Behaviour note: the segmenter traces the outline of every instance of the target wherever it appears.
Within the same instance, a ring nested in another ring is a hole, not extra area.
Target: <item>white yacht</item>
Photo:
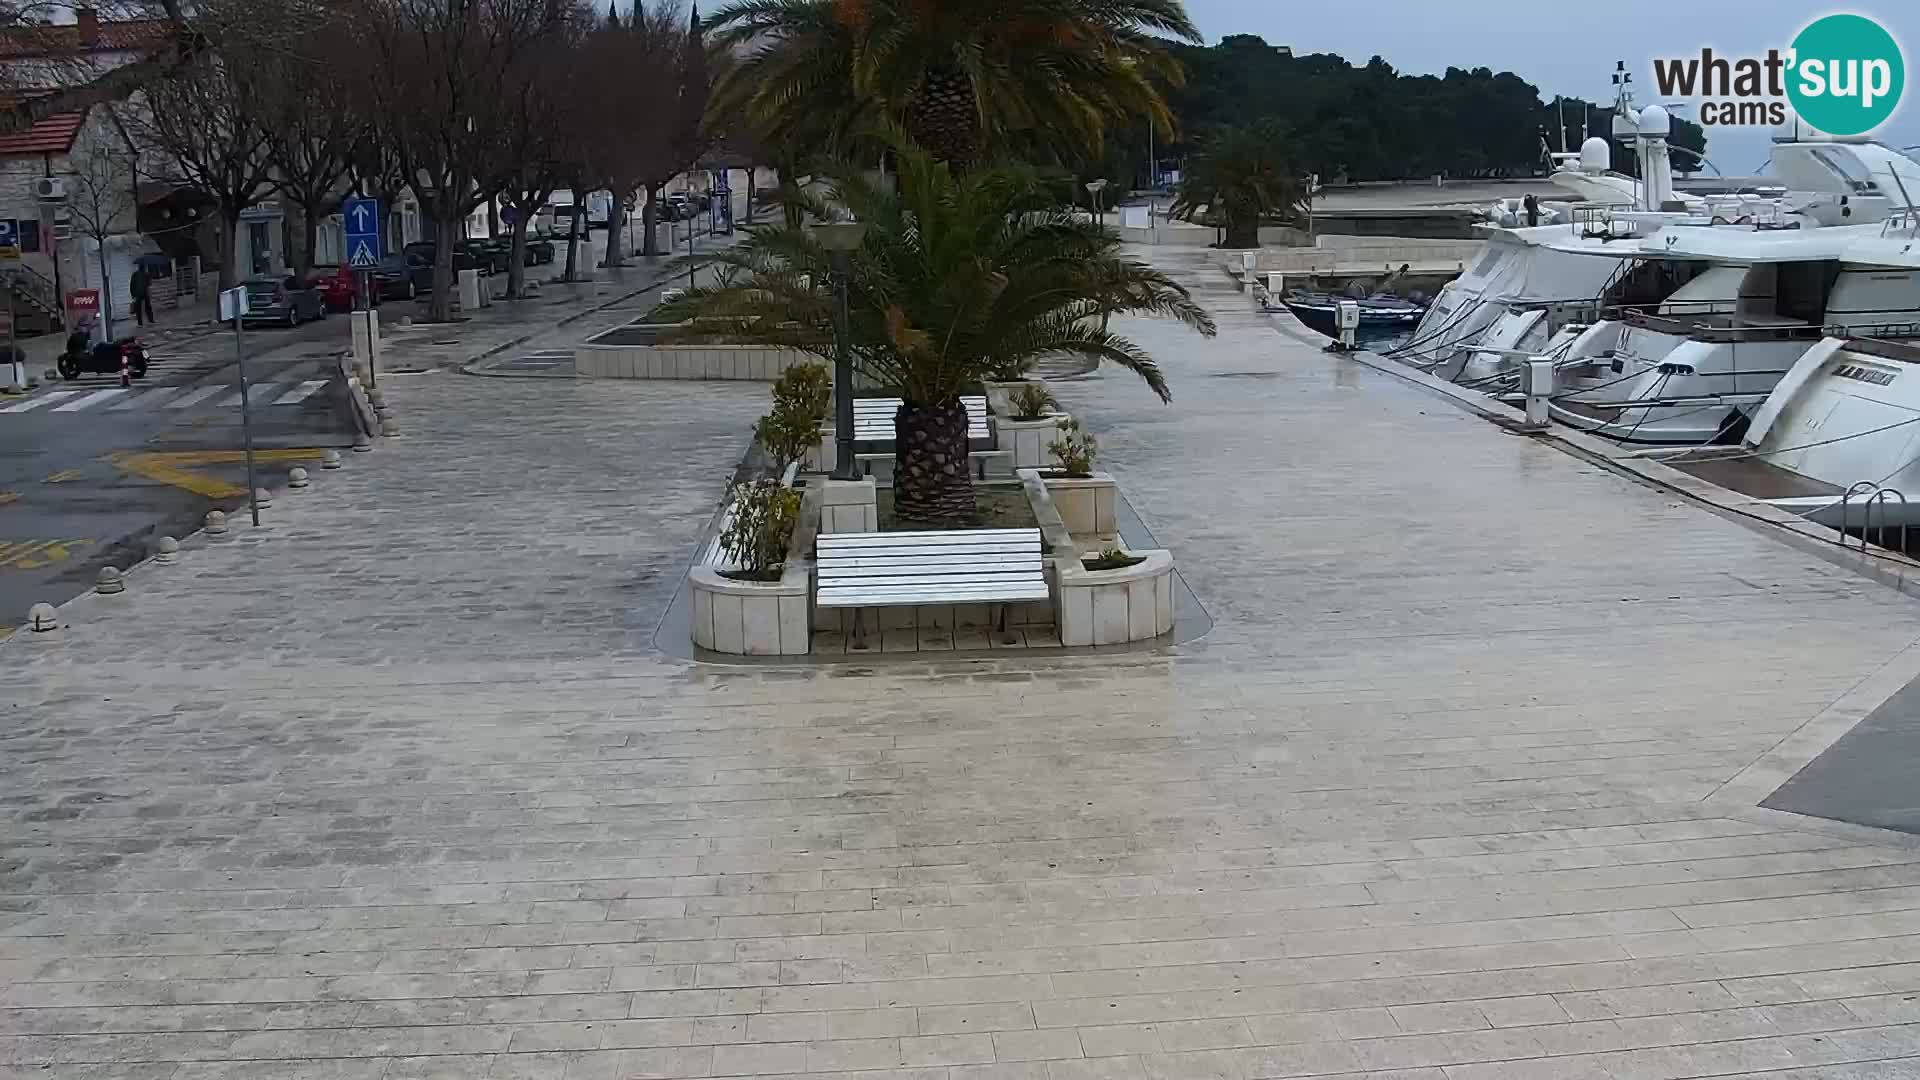
[[[1649,245],[1662,253],[1653,266],[1693,265],[1698,272],[1656,305],[1622,307],[1588,328],[1569,330],[1542,353],[1555,360],[1559,392],[1549,407],[1557,421],[1621,441],[1662,444],[1694,444],[1736,437],[1746,418],[1809,348],[1827,333],[1898,335],[1919,317],[1920,297],[1909,274],[1887,274],[1882,267],[1853,260],[1848,251],[1881,231],[1876,225],[1780,229],[1666,228]]]
[[[1700,449],[1670,460],[1676,467],[1829,526],[1873,530],[1875,542],[1882,542],[1881,529],[1920,526],[1920,212],[1910,211],[1846,249],[1844,262],[1857,266],[1870,302],[1904,304],[1901,310],[1860,311],[1830,303],[1831,334],[1803,351],[1758,407],[1738,447]]]
[[[1714,271],[1712,256],[1668,240],[1673,234],[1724,230],[1741,233],[1778,232],[1879,221],[1911,191],[1920,192],[1920,165],[1876,143],[1826,138],[1795,124],[1775,134],[1774,172],[1794,194],[1781,200],[1747,195],[1695,197],[1674,192],[1667,141],[1671,121],[1663,107],[1650,106],[1616,125],[1635,139],[1646,183],[1609,171],[1609,144],[1595,137],[1582,147],[1577,169],[1569,161],[1553,175],[1556,182],[1593,200],[1572,210],[1570,224],[1490,230],[1486,249],[1470,271],[1444,289],[1408,344],[1392,355],[1456,381],[1500,390],[1501,376],[1528,355],[1548,354],[1562,361],[1607,353],[1608,369],[1624,344],[1668,347],[1674,327],[1644,328],[1628,343],[1618,319],[1600,320],[1628,309],[1671,320],[1731,314],[1747,269]],[[1661,437],[1644,416],[1631,415],[1618,430]],[[1566,422],[1607,430],[1609,418],[1594,423],[1578,410],[1563,410]],[[1690,441],[1698,436],[1699,418],[1670,432],[1671,441]],[[1582,363],[1566,364],[1579,391],[1609,380],[1581,379]],[[1607,372],[1614,378],[1631,373],[1623,368]],[[1706,437],[1718,430],[1717,419],[1707,427]]]

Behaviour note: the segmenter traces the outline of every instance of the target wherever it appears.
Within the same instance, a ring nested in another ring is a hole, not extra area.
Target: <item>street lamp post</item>
[[[861,479],[854,457],[854,418],[849,316],[849,277],[851,253],[860,247],[866,230],[864,222],[838,221],[811,226],[811,233],[832,258],[832,280],[835,296],[835,361],[834,384],[835,410],[835,464],[831,479],[855,481]]]
[[[1101,196],[1108,183],[1107,179],[1101,178],[1089,182],[1085,185],[1093,202],[1094,211],[1097,224],[1104,225],[1103,205]]]

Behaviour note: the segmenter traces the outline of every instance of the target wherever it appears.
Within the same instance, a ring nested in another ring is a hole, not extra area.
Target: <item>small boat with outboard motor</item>
[[[1387,294],[1357,297],[1341,294],[1294,290],[1281,300],[1281,304],[1307,327],[1330,338],[1338,339],[1340,332],[1338,326],[1339,305],[1345,301],[1358,306],[1359,323],[1356,334],[1363,337],[1404,333],[1418,325],[1426,310],[1424,306],[1411,300]]]

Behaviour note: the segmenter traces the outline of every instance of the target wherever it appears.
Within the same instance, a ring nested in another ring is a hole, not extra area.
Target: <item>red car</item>
[[[343,312],[354,310],[359,274],[345,266],[320,265],[314,267],[309,279],[312,287],[320,292],[323,303],[329,311]],[[372,306],[378,307],[380,299],[376,288]]]

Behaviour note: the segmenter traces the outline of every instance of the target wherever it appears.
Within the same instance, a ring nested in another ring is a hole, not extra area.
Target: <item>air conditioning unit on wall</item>
[[[44,177],[35,181],[35,193],[37,198],[48,201],[63,200],[67,199],[67,193],[65,179],[60,177]]]

